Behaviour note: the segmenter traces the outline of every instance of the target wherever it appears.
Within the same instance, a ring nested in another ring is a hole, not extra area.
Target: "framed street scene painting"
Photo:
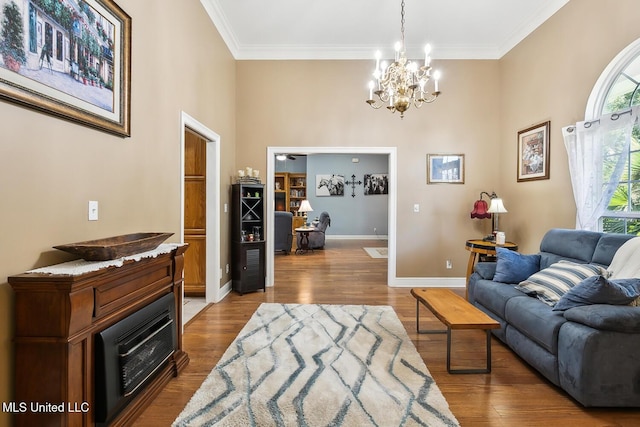
[[[460,184],[464,184],[464,154],[427,154],[427,184],[441,183]]]
[[[49,114],[123,137],[130,136],[130,96],[131,18],[112,0],[1,0],[2,24],[0,31],[0,98]]]
[[[550,140],[550,120],[546,122],[536,125],[518,132],[518,146],[517,153],[518,157],[517,172],[517,181],[520,182],[524,181],[549,179],[549,175],[550,152],[549,148]]]

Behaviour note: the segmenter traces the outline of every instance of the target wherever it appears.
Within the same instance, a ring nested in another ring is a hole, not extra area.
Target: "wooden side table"
[[[477,254],[488,255],[496,255],[496,247],[501,247],[513,250],[518,250],[518,245],[512,242],[506,242],[503,244],[499,245],[492,241],[485,241],[481,239],[474,239],[472,240],[467,240],[465,248],[466,250],[470,251],[470,255],[467,268],[465,288],[466,286],[465,295],[468,299],[468,283],[476,262]]]

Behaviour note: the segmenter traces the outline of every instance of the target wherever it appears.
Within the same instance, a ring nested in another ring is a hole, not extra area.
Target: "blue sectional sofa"
[[[519,290],[516,285],[493,281],[497,262],[481,262],[476,265],[468,284],[468,297],[470,302],[499,322],[502,329],[493,330],[494,334],[523,359],[554,384],[560,387],[584,406],[609,407],[640,407],[640,307],[629,305],[594,304],[575,307],[564,311],[554,311],[550,305]],[[541,240],[539,256],[539,271],[561,260],[606,267],[610,265],[617,249],[634,236],[563,229],[551,229]]]

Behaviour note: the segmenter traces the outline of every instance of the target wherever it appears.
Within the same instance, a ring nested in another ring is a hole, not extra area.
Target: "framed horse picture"
[[[325,196],[344,196],[344,188],[345,180],[344,175],[336,174],[317,174],[316,177],[316,196],[320,197]]]
[[[388,194],[388,174],[384,173],[385,174],[364,174],[364,195]]]

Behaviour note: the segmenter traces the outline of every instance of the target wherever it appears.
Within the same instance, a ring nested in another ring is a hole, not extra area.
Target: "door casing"
[[[180,204],[181,208],[180,219],[180,241],[184,242],[185,213],[184,209],[185,191],[184,185],[185,173],[184,165],[185,155],[184,149],[185,145],[184,135],[187,128],[205,138],[207,142],[206,147],[206,228],[207,232],[206,239],[206,284],[205,299],[207,303],[214,303],[220,301],[220,282],[222,275],[220,267],[220,184],[220,153],[221,139],[219,135],[185,112],[181,112],[181,119],[180,188]]]
[[[266,273],[267,277],[266,286],[274,286],[274,220],[275,202],[274,198],[275,160],[275,155],[279,153],[324,154],[388,154],[389,185],[388,202],[388,259],[387,278],[389,287],[397,285],[396,268],[396,238],[397,204],[397,147],[267,147],[267,173],[265,186],[266,196],[266,222],[267,226],[266,235],[267,239],[266,262]]]

